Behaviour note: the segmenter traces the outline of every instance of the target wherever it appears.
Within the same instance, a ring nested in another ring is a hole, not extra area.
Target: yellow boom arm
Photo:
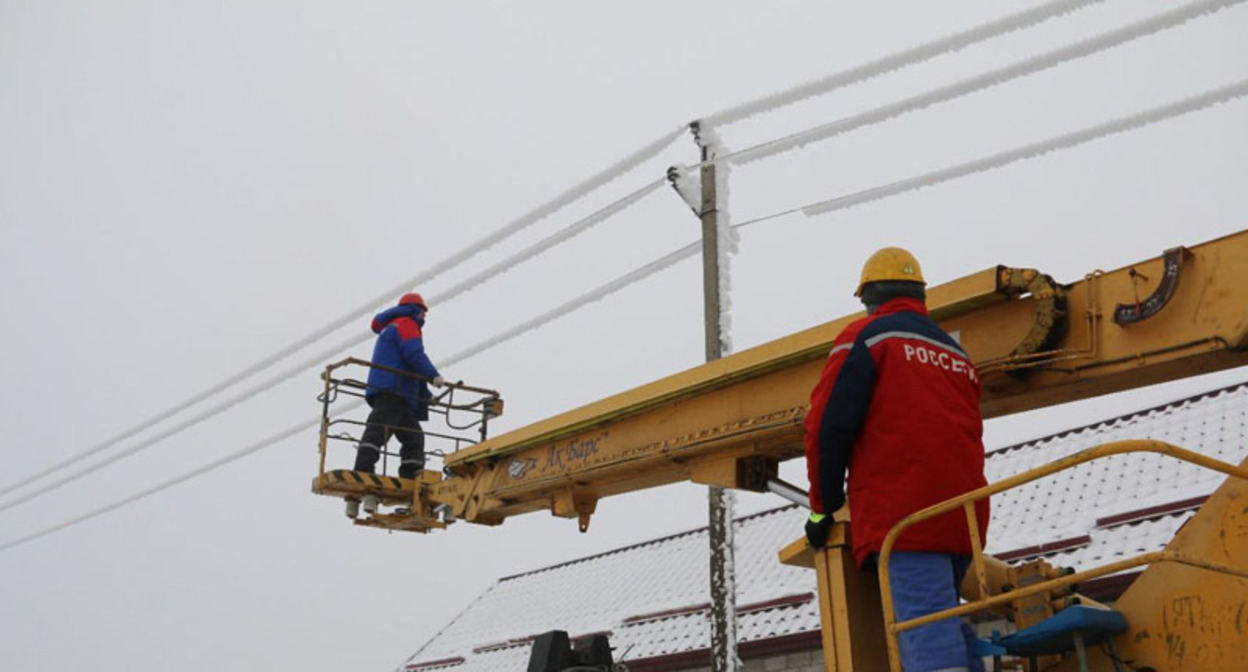
[[[401,487],[414,504],[409,513],[381,520],[379,526],[423,531],[435,526],[438,515],[493,525],[513,515],[540,510],[578,519],[585,528],[599,498],[683,480],[759,491],[776,472],[778,462],[803,454],[803,422],[809,396],[834,337],[861,314],[854,314],[711,362],[488,440],[445,457],[446,478],[432,472]],[[1108,272],[1096,271],[1066,286],[1035,270],[995,267],[928,290],[928,304],[933,318],[960,341],[976,363],[983,384],[982,411],[987,418],[1208,372],[1248,363],[1248,232],[1242,232]],[[335,488],[330,475],[322,474],[313,485],[319,493],[344,497],[350,492]]]

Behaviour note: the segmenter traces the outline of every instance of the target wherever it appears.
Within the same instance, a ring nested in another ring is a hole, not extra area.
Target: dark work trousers
[[[373,473],[381,452],[392,435],[397,436],[401,446],[398,476],[402,478],[414,478],[424,468],[424,436],[415,412],[405,399],[397,395],[386,393],[379,393],[369,402],[372,409],[367,419],[367,426],[363,433],[358,447],[354,470]]]

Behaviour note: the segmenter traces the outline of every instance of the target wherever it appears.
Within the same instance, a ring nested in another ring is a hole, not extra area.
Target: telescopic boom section
[[[854,314],[726,357],[488,440],[445,457],[446,477],[428,479],[414,489],[414,509],[484,524],[498,524],[511,515],[541,510],[576,519],[584,530],[599,498],[680,481],[762,491],[776,474],[778,462],[802,455],[804,418],[810,394],[835,336],[861,314]],[[1161,256],[1109,272],[1094,271],[1072,284],[1062,286],[1037,270],[995,267],[928,290],[931,316],[956,337],[976,363],[983,388],[983,416],[994,417],[1227,368],[1248,363],[1248,231],[1187,248],[1174,248]],[[947,366],[935,351],[914,354],[934,366]]]

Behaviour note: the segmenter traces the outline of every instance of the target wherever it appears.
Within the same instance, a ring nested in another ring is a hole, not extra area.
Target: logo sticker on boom
[[[512,461],[508,467],[508,474],[513,479],[520,479],[534,467],[536,466],[536,458],[517,458]]]

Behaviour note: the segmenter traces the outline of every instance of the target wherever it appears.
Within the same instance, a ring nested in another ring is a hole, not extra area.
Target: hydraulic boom
[[[315,493],[346,498],[367,497],[396,509],[354,521],[367,526],[426,532],[459,519],[493,526],[514,515],[541,510],[577,519],[585,531],[599,498],[683,480],[749,490],[769,490],[800,501],[802,492],[776,479],[779,462],[803,453],[803,424],[809,396],[834,337],[861,314],[854,314],[715,361],[499,436],[486,439],[486,423],[503,411],[497,392],[459,385],[431,403],[453,430],[479,429],[480,443],[461,434],[444,435],[457,449],[445,455],[443,472],[427,470],[416,480],[324,468],[328,439],[353,440],[348,434],[331,435],[331,427],[351,421],[329,418],[329,404],[338,393],[360,392],[364,384],[336,376],[336,367],[369,364],[348,359],[327,369],[321,441],[321,469],[312,486]],[[973,532],[974,565],[961,590],[968,605],[900,623],[890,608],[888,582],[859,569],[850,554],[848,511],[837,511],[826,548],[811,549],[803,537],[780,552],[781,562],[814,568],[818,579],[825,670],[898,670],[897,633],[924,621],[983,609],[1011,619],[1015,634],[1000,640],[1000,650],[1032,659],[1011,669],[1074,671],[1122,669],[1122,660],[1157,661],[1163,666],[1132,669],[1244,670],[1248,657],[1240,632],[1247,584],[1248,461],[1235,467],[1157,441],[1128,441],[1085,451],[921,511],[900,522],[889,538],[914,519],[962,506],[973,522],[974,500],[1098,457],[1132,451],[1156,451],[1232,475],[1165,549],[1072,575],[1039,559],[1009,566],[984,554]],[[981,409],[988,418],[1227,368],[1248,362],[1248,232],[1241,232],[1109,272],[1094,271],[1067,285],[1035,270],[999,266],[928,290],[929,313],[967,350],[982,384]],[[1074,581],[1150,564],[1111,610],[1074,593]],[[938,349],[909,346],[920,363],[950,369],[957,365]],[[1084,646],[1084,637],[1109,636],[1104,649]],[[456,427],[452,413],[477,419]],[[1072,636],[1074,649],[1052,647]],[[888,545],[879,560],[887,567]]]
[[[445,455],[445,475],[428,470],[419,481],[378,486],[388,500],[411,500],[412,507],[376,525],[424,532],[453,519],[496,525],[510,516],[540,510],[578,519],[584,530],[599,498],[683,480],[762,492],[775,477],[779,461],[801,456],[807,399],[835,335],[862,314],[855,314],[728,356]],[[1071,284],[1061,284],[1039,271],[998,266],[928,290],[928,304],[933,318],[958,339],[975,361],[983,386],[982,411],[987,418],[1185,377],[1248,363],[1248,232],[1242,232],[1106,272],[1094,271]],[[348,496],[332,484],[343,473],[322,471],[313,488],[322,495]],[[919,350],[915,355],[933,366],[950,366],[937,352]]]

